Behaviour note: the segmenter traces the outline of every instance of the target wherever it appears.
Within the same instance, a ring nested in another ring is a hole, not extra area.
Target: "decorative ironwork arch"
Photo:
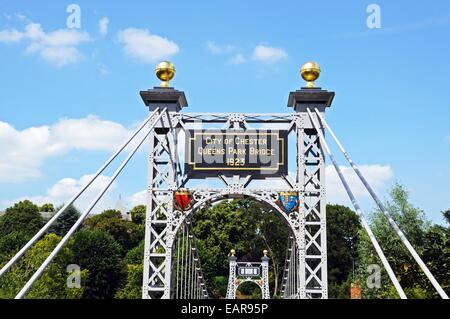
[[[289,213],[284,212],[276,203],[279,192],[275,191],[261,190],[247,190],[247,189],[237,192],[235,190],[223,189],[219,190],[192,190],[192,195],[195,202],[189,210],[183,211],[175,208],[172,220],[173,234],[177,233],[184,222],[189,221],[194,217],[195,213],[209,203],[212,203],[228,199],[234,195],[238,195],[247,198],[251,198],[263,204],[278,213],[296,238],[296,240],[300,240],[298,230],[300,226],[299,213],[297,210]]]

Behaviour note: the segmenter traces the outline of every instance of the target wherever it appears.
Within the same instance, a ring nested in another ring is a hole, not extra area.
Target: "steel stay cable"
[[[84,192],[98,177],[111,163],[128,145],[144,127],[153,117],[157,112],[160,108],[156,108],[150,115],[126,141],[122,145],[101,167],[81,189],[60,209],[53,216],[21,249],[1,268],[0,273],[0,278],[6,272],[10,269],[27,250],[39,239],[45,232],[74,201],[78,199]]]
[[[137,151],[153,129],[156,124],[164,114],[165,108],[156,118],[144,136],[140,141],[129,154],[119,167],[114,173],[105,187],[100,191],[95,199],[91,203],[88,208],[78,219],[50,254],[28,281],[23,287],[20,292],[16,295],[15,299],[21,299],[31,287],[34,283],[42,274],[50,263],[67,242],[71,236],[81,224],[98,202],[127,164]]]
[[[384,205],[373,190],[370,185],[360,171],[358,167],[351,159],[349,155],[342,145],[339,140],[336,136],[331,128],[325,120],[320,113],[316,107],[315,112],[322,122],[326,128],[353,169],[365,187],[380,209],[387,218],[390,224],[400,238],[403,243],[421,268],[432,284],[436,290],[443,299],[449,299],[448,295],[447,295],[428,268],[404,234],[392,217],[391,215]]]
[[[316,130],[324,150],[330,159],[355,209],[357,214],[361,218],[361,223],[366,231],[389,276],[401,299],[407,299],[406,295],[390,265],[385,256],[381,248],[370,227],[365,218],[364,212],[362,211],[358,202],[354,196],[352,191],[334,157],[328,145],[325,140],[324,136],[318,124],[314,118],[308,107],[307,110],[308,114],[313,125]]]

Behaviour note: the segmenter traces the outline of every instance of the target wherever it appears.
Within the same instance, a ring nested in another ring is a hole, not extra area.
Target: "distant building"
[[[116,204],[115,209],[115,210],[120,211],[121,215],[123,220],[130,221],[132,221],[130,210],[125,206],[121,200],[121,196],[119,196],[119,199]]]

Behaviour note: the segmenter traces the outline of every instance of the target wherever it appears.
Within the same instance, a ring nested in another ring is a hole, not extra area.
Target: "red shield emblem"
[[[190,191],[186,190],[180,190],[175,192],[175,198],[174,203],[176,208],[180,210],[185,211],[190,209],[192,205],[192,194]]]

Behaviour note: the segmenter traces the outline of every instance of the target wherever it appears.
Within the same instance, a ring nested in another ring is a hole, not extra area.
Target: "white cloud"
[[[10,43],[11,42],[20,42],[24,36],[25,35],[21,32],[15,29],[7,29],[5,30],[1,30],[0,33],[0,42]]]
[[[389,165],[361,165],[359,167],[361,172],[373,189],[378,193],[384,190],[387,184],[394,176],[392,169]],[[327,198],[329,203],[336,203],[340,204],[349,203],[348,196],[333,166],[330,165],[326,167]],[[345,166],[340,166],[341,169],[353,193],[357,199],[366,199],[370,196],[361,181],[351,167]]]
[[[57,182],[48,189],[45,195],[37,196],[31,196],[18,198],[14,200],[6,201],[2,202],[2,206],[8,207],[22,200],[27,199],[38,205],[42,205],[46,203],[52,203],[56,206],[59,206],[65,203],[69,200],[84,186],[92,179],[93,175],[83,175],[80,179],[64,178]],[[92,202],[107,184],[110,178],[101,174],[78,199],[74,203],[77,208],[81,210],[87,209]],[[106,209],[114,208],[117,200],[114,192],[118,186],[114,181],[108,190],[96,205],[91,213],[98,213]]]
[[[287,52],[283,49],[260,44],[256,46],[253,52],[252,58],[255,60],[267,63],[271,63],[283,60],[286,60],[288,56]]]
[[[51,144],[60,146],[59,147],[67,150],[73,148],[77,149],[113,151],[130,135],[130,131],[118,123],[105,120],[101,120],[91,114],[88,117],[80,119],[63,119],[51,127]]]
[[[138,205],[145,205],[146,203],[146,198],[147,194],[146,190],[142,190],[132,195],[127,198],[126,199],[127,204],[129,204],[128,208],[129,207],[134,207]]]
[[[174,42],[168,39],[155,34],[151,34],[149,30],[145,29],[127,28],[118,32],[118,41],[124,45],[124,52],[129,56],[135,58],[144,63],[151,63],[156,62],[162,59],[167,58],[178,53],[179,49],[178,45]]]
[[[10,43],[15,42],[28,41],[28,45],[25,52],[32,54],[38,54],[46,61],[60,67],[71,63],[75,63],[81,60],[82,55],[78,48],[78,46],[84,43],[92,41],[88,33],[78,30],[60,29],[50,32],[45,32],[40,24],[36,23],[28,23],[23,32],[13,29],[0,30],[0,42]]]
[[[208,41],[206,44],[207,49],[213,54],[218,55],[230,53],[236,49],[233,45],[219,45],[217,44],[213,41]]]
[[[108,32],[109,20],[109,18],[108,17],[104,17],[100,19],[98,25],[99,29],[99,33],[103,36],[106,36]]]
[[[41,50],[41,57],[48,62],[53,64],[59,67],[63,66],[67,64],[74,63],[78,62],[82,56],[80,52],[76,48],[72,47],[48,47]]]
[[[233,56],[229,61],[231,64],[238,65],[245,63],[246,61],[245,57],[241,54],[237,54]]]
[[[31,23],[26,26],[25,31],[25,36],[31,40],[32,40],[34,45],[45,47],[57,47],[76,46],[84,42],[92,41],[90,37],[86,32],[73,29],[59,29],[48,33],[44,32],[41,25],[37,23]]]
[[[9,124],[5,122],[0,121],[0,148],[2,151],[2,158],[0,162],[0,182],[20,182],[40,175],[40,168],[45,160],[50,157],[60,155],[75,149],[78,150],[94,150],[113,151],[129,136],[131,132],[120,124],[111,121],[101,120],[91,115],[87,117],[79,119],[62,119],[50,126],[29,127],[23,130],[18,130]]]

